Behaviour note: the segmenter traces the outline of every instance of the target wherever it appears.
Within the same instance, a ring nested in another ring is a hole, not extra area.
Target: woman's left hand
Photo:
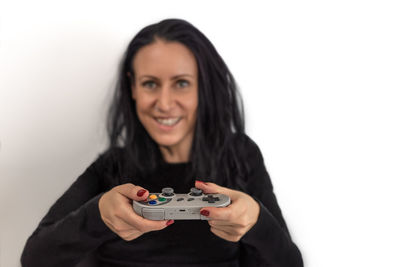
[[[242,192],[223,187],[213,183],[196,181],[195,187],[207,194],[218,193],[228,195],[231,199],[231,204],[225,208],[209,207],[202,208],[200,211],[203,216],[207,216],[210,220],[208,222],[211,227],[210,230],[216,235],[226,240],[233,242],[238,242],[257,222],[260,211],[260,205],[250,196]]]

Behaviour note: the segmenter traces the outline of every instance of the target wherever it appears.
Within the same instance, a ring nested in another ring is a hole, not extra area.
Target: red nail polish
[[[174,220],[168,220],[166,224],[168,226],[174,223]]]
[[[137,196],[142,197],[146,191],[147,190],[142,189],[137,192]]]
[[[195,181],[202,184],[205,184],[205,182],[198,180]]]
[[[201,215],[205,216],[209,216],[209,211],[207,210],[203,210],[199,213],[201,213]]]

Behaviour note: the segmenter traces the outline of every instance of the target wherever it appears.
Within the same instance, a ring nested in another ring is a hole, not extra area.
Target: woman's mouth
[[[155,118],[158,123],[165,126],[173,126],[177,124],[181,119],[183,117],[172,117],[168,118]]]

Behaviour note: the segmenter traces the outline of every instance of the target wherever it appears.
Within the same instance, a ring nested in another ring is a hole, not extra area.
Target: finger
[[[201,189],[204,193],[209,194],[214,193],[218,193],[225,194],[226,190],[230,190],[228,188],[222,187],[214,183],[208,182],[204,182],[197,180],[196,179],[195,186],[196,188]]]
[[[202,190],[205,194],[218,194],[216,193],[227,195],[230,197],[232,202],[237,198],[239,197],[241,192],[236,190],[233,190],[229,188],[221,186],[211,182],[204,182],[197,180],[195,182],[195,187]]]
[[[205,207],[200,210],[201,215],[205,216],[210,219],[212,220],[225,221],[232,221],[232,220],[234,216],[234,206],[230,205],[232,206],[224,207]]]
[[[148,190],[147,190],[140,186],[134,185],[130,183],[125,184],[121,185],[115,187],[115,190],[119,193],[128,198],[132,200],[140,201],[145,199],[147,198],[149,193]]]
[[[211,226],[211,228],[212,228],[223,231],[229,234],[229,235],[236,236],[242,236],[246,233],[246,229],[243,228],[239,226],[231,225],[226,225],[222,226],[216,225],[218,226]]]
[[[167,224],[168,220],[163,220],[159,221],[151,220],[146,219],[138,215],[130,208],[125,212],[117,217],[127,224],[143,233],[152,231],[161,230],[168,226]]]
[[[134,231],[142,232],[143,233],[152,231],[161,230],[171,224],[171,222],[167,220],[159,221],[153,221],[145,219],[135,214],[128,214],[130,213],[125,213],[121,215],[116,215],[111,221],[107,221],[107,225],[115,232],[122,233]]]

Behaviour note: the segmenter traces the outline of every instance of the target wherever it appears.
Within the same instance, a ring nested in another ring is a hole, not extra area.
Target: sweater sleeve
[[[249,174],[246,186],[246,192],[256,200],[260,206],[260,213],[257,223],[244,235],[240,241],[241,251],[241,259],[243,266],[265,266],[288,267],[303,267],[303,261],[299,250],[292,240],[278,204],[268,172],[267,172],[261,152],[258,147],[253,141],[249,140],[247,147],[248,152],[247,159],[249,163]]]
[[[102,167],[101,156],[96,161],[89,166],[85,171],[53,205],[45,216],[40,222],[37,228],[28,239],[23,250],[21,258],[21,263],[23,267],[38,266],[55,266],[59,267],[66,266],[74,266],[88,253],[95,249],[109,238],[114,236],[113,232],[105,225],[101,218],[98,206],[99,199],[103,193],[101,183],[100,171]]]

